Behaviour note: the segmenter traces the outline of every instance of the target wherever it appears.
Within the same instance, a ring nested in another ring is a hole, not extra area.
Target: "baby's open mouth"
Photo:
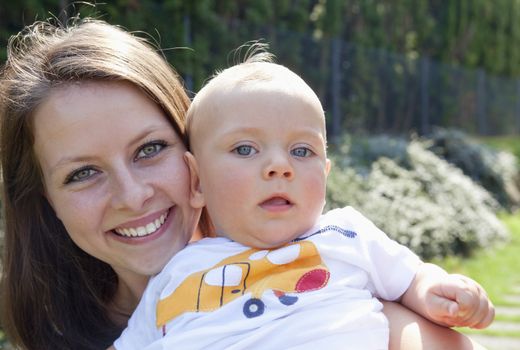
[[[282,197],[272,197],[261,203],[262,206],[276,206],[289,205],[293,204],[287,199]]]

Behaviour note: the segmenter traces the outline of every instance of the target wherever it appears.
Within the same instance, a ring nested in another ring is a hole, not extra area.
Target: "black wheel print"
[[[245,316],[249,318],[253,318],[261,315],[264,313],[265,305],[261,300],[256,298],[252,298],[247,301],[244,305],[243,310]]]

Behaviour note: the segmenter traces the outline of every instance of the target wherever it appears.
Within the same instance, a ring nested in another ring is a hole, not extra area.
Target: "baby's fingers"
[[[428,309],[429,309],[428,313],[432,320],[438,323],[448,327],[459,326],[467,326],[467,321],[462,320],[460,307],[456,301],[440,295],[431,295],[428,304],[429,305]]]
[[[464,276],[456,275],[451,276],[459,281],[451,281],[451,287],[454,287],[451,291],[453,299],[458,304],[458,311],[456,315],[453,319],[454,325],[461,326],[465,326],[475,328],[485,328],[491,323],[494,317],[494,308],[486,293],[480,285]]]
[[[480,329],[485,328],[491,324],[494,319],[495,314],[495,310],[493,305],[491,301],[487,297],[481,299],[479,310],[473,316],[468,319],[468,327]]]

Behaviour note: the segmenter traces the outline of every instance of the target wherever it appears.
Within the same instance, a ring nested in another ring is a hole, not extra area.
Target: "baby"
[[[191,152],[185,155],[191,172],[191,205],[198,208],[206,206],[214,225],[217,238],[207,238],[189,245],[172,259],[160,274],[151,280],[138,307],[122,335],[115,343],[116,349],[293,349],[388,349],[389,328],[378,298],[400,302],[412,310],[441,325],[483,328],[493,320],[493,307],[482,288],[473,280],[457,275],[451,275],[435,265],[424,263],[407,248],[390,239],[361,214],[351,207],[336,209],[321,216],[325,202],[326,180],[331,166],[327,156],[324,112],[317,96],[300,77],[285,67],[270,62],[269,54],[256,53],[245,62],[224,70],[210,81],[195,97],[188,114],[188,130]]]

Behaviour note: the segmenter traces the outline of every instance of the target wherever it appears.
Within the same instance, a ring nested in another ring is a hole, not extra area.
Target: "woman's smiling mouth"
[[[166,220],[168,216],[169,211],[167,211],[154,220],[142,226],[133,227],[117,228],[113,230],[119,235],[126,237],[142,237],[147,236],[155,232],[163,225]]]

